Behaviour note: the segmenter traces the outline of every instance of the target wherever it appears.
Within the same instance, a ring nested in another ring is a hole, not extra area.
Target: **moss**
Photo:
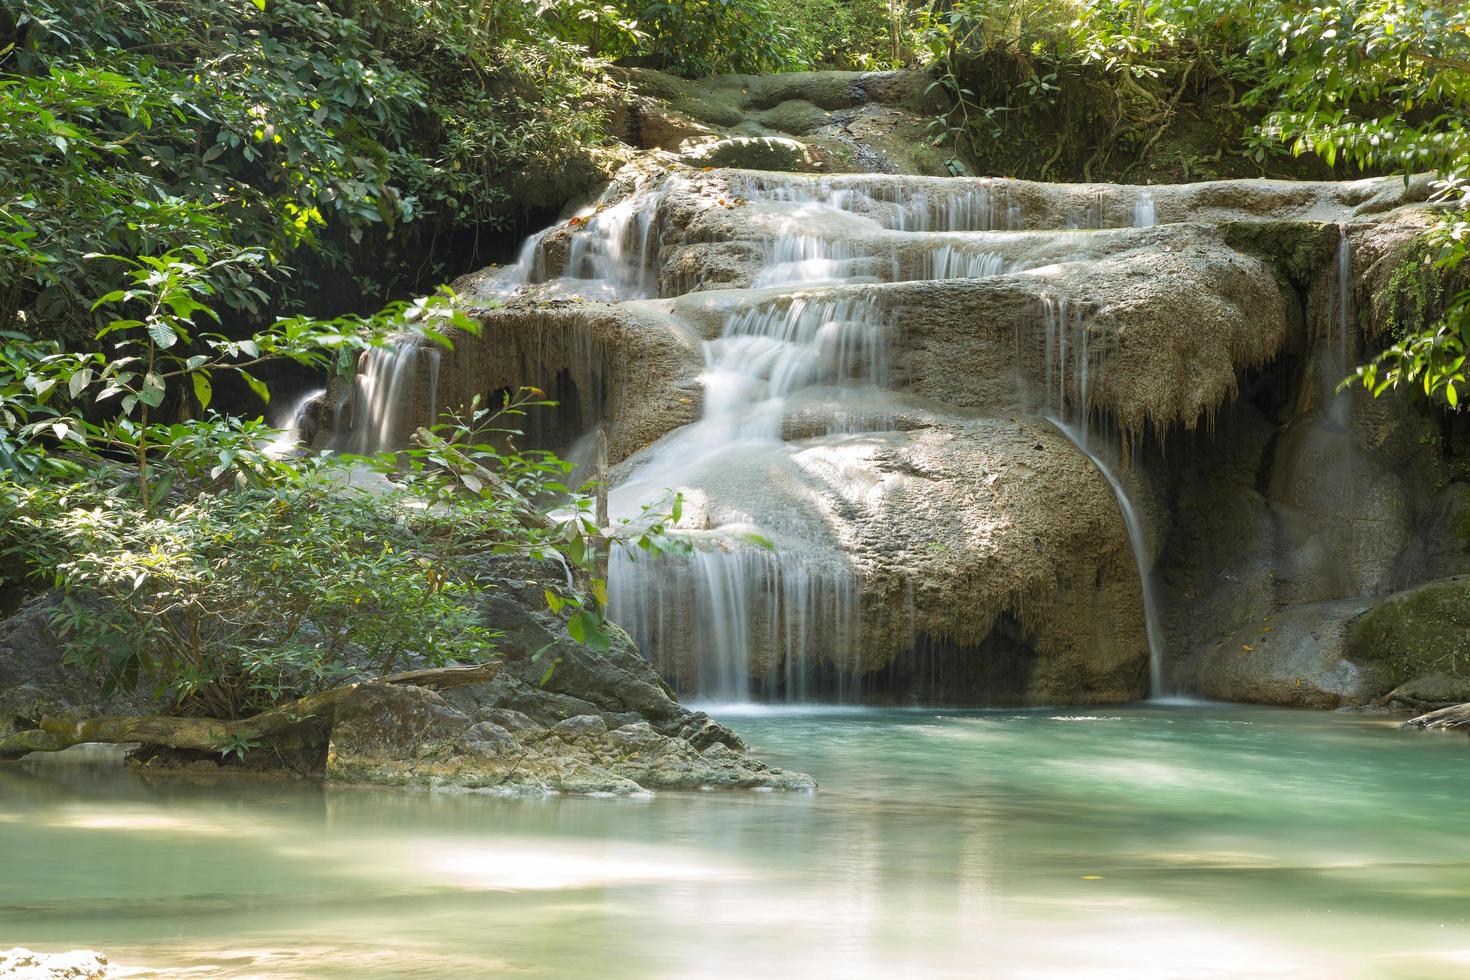
[[[1237,250],[1263,258],[1282,274],[1291,285],[1299,290],[1306,290],[1318,272],[1334,253],[1338,242],[1338,228],[1333,224],[1294,221],[1227,222],[1220,227],[1226,243]]]
[[[1391,596],[1353,622],[1348,631],[1348,654],[1353,661],[1380,672],[1388,684],[1395,685],[1423,674],[1437,672],[1452,675],[1470,675],[1470,576],[1458,576],[1428,584]]]
[[[1428,247],[1424,239],[1420,237],[1406,248],[1404,257],[1394,269],[1385,285],[1374,298],[1382,327],[1395,342],[1419,331],[1443,309],[1444,291],[1443,277],[1428,260]]]
[[[789,100],[761,113],[757,119],[764,126],[797,136],[802,135],[824,124],[828,117],[826,112],[817,106],[804,100]]]

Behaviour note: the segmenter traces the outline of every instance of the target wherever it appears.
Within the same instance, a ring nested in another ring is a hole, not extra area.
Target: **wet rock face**
[[[1374,295],[1405,255],[1404,248],[1429,217],[1409,210],[1345,226],[1346,243],[1337,227],[1329,259],[1298,281],[1300,307],[1280,360],[1242,385],[1245,396],[1222,412],[1213,432],[1171,441],[1159,482],[1167,485],[1171,511],[1161,569],[1169,597],[1171,650],[1183,658],[1178,677],[1186,689],[1220,698],[1298,704],[1360,703],[1383,698],[1402,684],[1401,704],[1417,703],[1409,682],[1440,670],[1455,657],[1457,630],[1435,597],[1455,595],[1453,582],[1413,589],[1414,584],[1470,571],[1463,527],[1470,491],[1455,461],[1463,450],[1462,437],[1430,406],[1407,391],[1375,399],[1359,389],[1337,394],[1335,383],[1368,354],[1379,316]],[[1282,615],[1304,620],[1303,646],[1282,660],[1283,638],[1274,635],[1261,657],[1262,630]],[[1342,608],[1365,613],[1344,624]]]

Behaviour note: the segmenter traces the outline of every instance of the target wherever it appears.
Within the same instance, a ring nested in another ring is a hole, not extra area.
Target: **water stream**
[[[776,977],[1180,980],[1451,980],[1470,970],[1470,843],[1462,824],[1470,802],[1470,758],[1462,738],[1401,732],[1366,717],[1214,705],[975,712],[769,709],[728,717],[771,762],[815,772],[823,787],[817,794],[667,793],[640,799],[537,798],[529,800],[209,778],[199,783],[36,760],[0,769],[0,947],[96,948],[151,977],[596,977],[647,980]]]

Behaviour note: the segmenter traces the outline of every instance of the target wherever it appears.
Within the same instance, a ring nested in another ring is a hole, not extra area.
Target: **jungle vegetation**
[[[272,456],[261,407],[279,364],[318,374],[350,369],[359,353],[407,330],[437,344],[474,327],[439,284],[476,265],[596,181],[623,66],[647,67],[684,76],[822,68],[927,70],[940,101],[931,138],[970,160],[1043,118],[1067,119],[1067,131],[1034,164],[1042,176],[1085,176],[1114,156],[1145,160],[1182,105],[1209,91],[1226,123],[1226,152],[1265,173],[1282,160],[1314,158],[1331,173],[1434,173],[1446,217],[1420,250],[1427,267],[1451,277],[1470,249],[1470,11],[1444,0],[1062,0],[0,0],[0,579],[62,593],[56,621],[80,659],[121,687],[148,687],[178,713],[233,718],[327,687],[366,662],[384,673],[409,663],[474,662],[492,654],[494,639],[473,617],[474,573],[463,557],[484,549],[559,556],[584,572],[555,602],[594,645],[604,629],[589,492],[563,485],[567,464],[485,436],[545,402],[533,390],[466,411],[405,455],[375,462],[397,489],[374,497],[343,490],[341,458]],[[1453,408],[1460,403],[1470,342],[1470,293],[1449,291],[1352,379],[1377,391],[1409,383]],[[568,501],[581,518],[552,528],[537,513]],[[657,532],[635,543],[658,551]]]

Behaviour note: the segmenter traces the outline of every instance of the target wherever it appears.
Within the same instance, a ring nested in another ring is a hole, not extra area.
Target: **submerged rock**
[[[7,980],[103,980],[114,975],[105,955],[94,951],[76,950],[60,953],[41,953],[17,947],[7,950],[0,950],[0,978]]]

